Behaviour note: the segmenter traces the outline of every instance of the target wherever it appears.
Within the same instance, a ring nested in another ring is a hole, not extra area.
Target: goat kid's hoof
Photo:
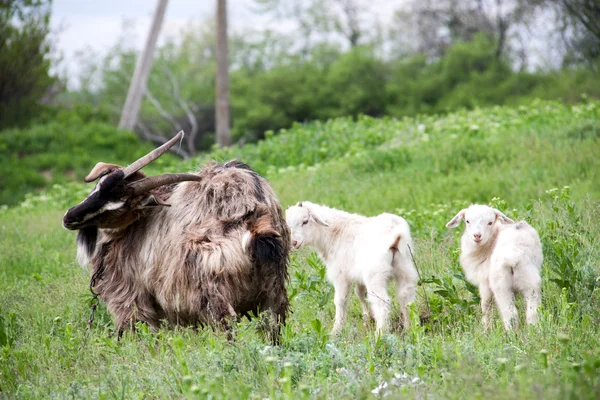
[[[375,321],[373,317],[369,315],[363,315],[362,319],[365,326],[369,327],[375,323]]]
[[[341,328],[333,328],[330,333],[331,338],[332,337],[336,337],[340,335],[342,330]]]
[[[491,321],[487,320],[483,320],[485,321],[482,321],[482,326],[485,332],[489,332],[492,328],[492,324]]]

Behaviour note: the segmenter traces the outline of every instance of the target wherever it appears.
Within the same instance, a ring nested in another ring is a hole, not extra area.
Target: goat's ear
[[[447,228],[453,228],[457,227],[460,223],[460,221],[464,219],[464,214],[465,216],[466,209],[462,209],[459,213],[457,213],[455,217],[450,220],[446,225]]]
[[[515,221],[511,219],[504,214],[498,210],[494,208],[494,212],[497,218],[501,220],[503,223],[510,224],[514,224]]]
[[[154,195],[151,195],[147,197],[140,203],[142,207],[148,207],[165,206],[170,207],[171,205],[167,203],[159,197]]]
[[[84,179],[85,182],[91,182],[96,180],[100,177],[123,167],[115,164],[111,164],[100,162],[99,161],[96,165]]]

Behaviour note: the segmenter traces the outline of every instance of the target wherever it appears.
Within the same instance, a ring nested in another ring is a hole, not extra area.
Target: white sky
[[[106,52],[119,39],[124,22],[133,26],[134,37],[132,42],[136,48],[141,49],[149,28],[152,15],[156,6],[156,0],[54,0],[52,4],[51,24],[56,38],[56,48],[64,59],[59,69],[65,70],[72,85],[79,70],[76,62],[75,53],[86,48],[102,53]],[[216,0],[169,0],[158,43],[166,37],[176,35],[180,29],[188,23],[206,20],[214,17],[216,4]],[[252,0],[228,0],[229,31],[239,31],[248,28],[268,28],[274,30],[289,30],[290,20],[276,20],[256,12],[256,2]],[[372,16],[380,21],[389,20],[395,11],[405,0],[364,0],[364,4],[371,8]]]
[[[53,0],[51,22],[55,37],[56,48],[63,59],[59,71],[66,71],[70,86],[77,85],[77,77],[79,70],[75,53],[79,50],[89,48],[100,54],[104,53],[118,40],[125,22],[135,34],[130,41],[136,48],[141,49],[149,28],[152,15],[156,6],[156,0]],[[216,0],[169,0],[159,39],[159,43],[167,37],[176,35],[187,23],[207,20],[214,17]],[[278,30],[289,28],[290,21],[278,20],[253,12],[257,4],[252,0],[228,0],[229,26],[230,31],[239,31],[248,28],[268,28]],[[365,0],[365,4],[370,9],[371,17],[377,20],[380,26],[388,24],[395,10],[399,8],[405,0]]]
[[[152,15],[156,6],[156,1],[149,0],[53,0],[51,22],[56,39],[56,48],[63,57],[62,69],[68,70],[68,78],[72,81],[79,69],[76,63],[75,53],[86,48],[103,53],[117,42],[125,22],[133,27],[134,36],[132,42],[136,48],[141,49],[149,28]],[[168,5],[159,40],[177,34],[179,30],[189,22],[205,20],[214,16],[216,0],[171,0]],[[252,12],[250,0],[229,0],[230,29],[234,30],[241,25],[251,23],[264,23],[264,18]]]

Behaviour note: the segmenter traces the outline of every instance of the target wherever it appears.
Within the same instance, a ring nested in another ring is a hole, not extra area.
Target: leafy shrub
[[[86,103],[75,103],[72,107],[68,108],[58,105],[49,105],[45,106],[41,113],[34,121],[36,125],[51,123],[70,124],[70,123],[74,124],[98,122],[103,123],[111,123],[112,115],[106,107],[100,106],[96,106]]]
[[[582,314],[596,311],[588,308],[595,291],[600,288],[597,266],[593,260],[598,243],[598,231],[584,221],[585,217],[588,221],[598,219],[597,210],[592,206],[583,211],[578,209],[577,205],[571,200],[570,187],[566,186],[561,189],[555,188],[546,191],[548,197],[545,201],[551,211],[550,215],[546,216],[545,225],[541,230],[541,237],[544,250],[546,270],[544,272],[550,282],[557,286],[557,288],[566,290],[567,300],[579,306],[578,311]]]
[[[314,47],[308,54],[293,54],[289,42],[268,35],[258,42],[242,37],[233,37],[232,68],[230,75],[232,127],[233,137],[245,143],[262,139],[266,133],[292,128],[295,124],[340,117],[377,116],[412,117],[422,114],[440,114],[458,110],[507,104],[528,104],[535,99],[559,100],[570,103],[579,102],[583,93],[592,98],[600,98],[600,80],[593,67],[585,68],[580,67],[548,72],[514,71],[509,58],[497,58],[495,41],[482,33],[469,42],[455,43],[440,59],[429,59],[423,55],[387,59],[378,54],[377,47],[357,46],[345,52],[327,45]],[[165,73],[166,68],[180,80],[181,98],[190,104],[200,125],[198,149],[208,150],[214,129],[214,79],[215,63],[212,50],[214,39],[213,32],[209,29],[199,31],[189,30],[184,41],[171,41],[158,51],[148,88],[161,104],[180,122],[189,120],[171,94],[170,76]],[[99,77],[100,89],[85,88],[68,96],[74,102],[85,100],[92,104],[108,105],[123,104],[127,88],[123,77],[131,76],[135,63],[135,53],[118,47],[105,58]],[[149,100],[144,100],[141,112],[144,120],[156,131],[172,130],[172,124],[163,118]],[[110,112],[112,122],[118,119],[118,108]]]
[[[17,334],[16,333],[16,329],[17,325],[16,320],[16,316],[14,312],[8,312],[4,315],[0,307],[0,348],[5,347],[9,347],[15,342]]]
[[[42,100],[48,101],[57,79],[51,75],[50,9],[51,5],[51,0],[39,0],[35,1],[13,1],[3,2],[0,8],[0,73],[0,130],[17,126],[26,126],[43,109]]]
[[[507,160],[504,149],[513,147],[511,143],[504,142],[504,135],[517,133],[522,129],[529,129],[540,121],[545,126],[569,128],[575,121],[583,120],[595,127],[600,111],[600,103],[595,101],[573,106],[566,106],[558,102],[536,100],[527,107],[494,107],[470,110],[462,109],[444,116],[434,115],[418,115],[413,118],[375,118],[360,115],[355,121],[349,117],[331,119],[325,122],[297,123],[289,130],[283,129],[277,133],[267,132],[265,139],[255,144],[214,150],[201,156],[188,166],[194,167],[208,159],[223,160],[239,158],[263,174],[270,174],[295,168],[312,167],[330,161],[350,157],[349,163],[365,170],[397,168],[409,163],[416,158],[428,158],[438,171],[446,174],[480,163],[501,164]],[[356,160],[352,156],[363,157],[364,161]],[[419,153],[410,151],[419,146]]]
[[[303,165],[310,166],[329,160],[339,158],[349,154],[353,154],[382,144],[398,133],[396,129],[402,126],[399,122],[388,119],[376,119],[369,117],[358,117],[358,123],[354,123],[352,118],[339,118],[323,122],[316,122],[308,124],[296,124],[289,130],[281,130],[276,136],[271,132],[267,132],[266,139],[255,144],[241,147],[235,146],[228,148],[214,150],[206,155],[201,156],[200,160],[207,159],[225,160],[237,157],[251,164],[254,168],[263,173],[280,168]]]
[[[153,145],[141,142],[134,134],[116,129],[108,124],[97,122],[88,122],[71,113],[64,113],[60,122],[54,122],[43,125],[34,125],[26,129],[13,129],[0,132],[0,204],[14,204],[23,198],[26,193],[58,183],[81,180],[99,160],[125,165],[153,149]],[[174,159],[169,154],[154,162],[152,168],[159,168]]]

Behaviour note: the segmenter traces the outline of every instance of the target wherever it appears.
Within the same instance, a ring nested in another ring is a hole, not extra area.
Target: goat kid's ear
[[[115,164],[104,163],[99,161],[90,172],[83,180],[88,183],[92,182],[96,180],[102,176],[112,172],[123,167]]]
[[[317,223],[325,227],[329,227],[329,224],[326,222],[321,218],[317,215],[315,214],[311,214],[311,218]]]
[[[464,218],[464,217],[466,210],[467,209],[462,209],[456,216],[449,221],[446,225],[447,228],[453,228],[457,227]]]
[[[496,216],[498,218],[504,223],[509,224],[514,224],[515,221],[511,219],[504,214],[495,208],[493,209]]]
[[[329,227],[329,225],[327,222],[311,209],[309,209],[309,211],[310,219],[311,219],[318,224],[323,226],[325,227]]]

